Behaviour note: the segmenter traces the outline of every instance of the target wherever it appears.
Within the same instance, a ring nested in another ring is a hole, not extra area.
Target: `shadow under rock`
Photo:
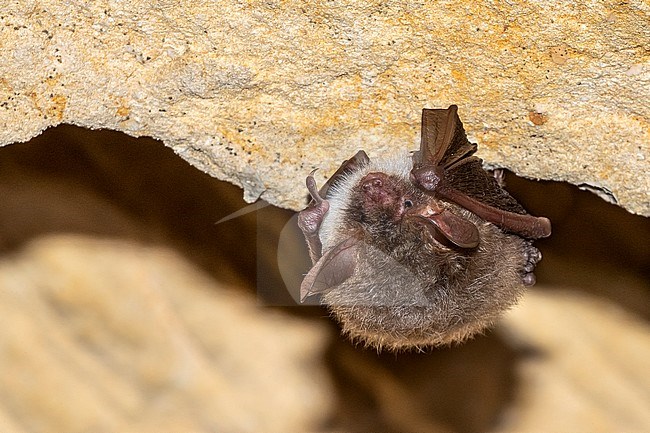
[[[646,320],[650,320],[650,218],[632,214],[620,207],[606,202],[591,192],[583,191],[568,183],[545,181],[535,182],[508,173],[506,177],[506,187],[531,213],[549,217],[553,225],[552,237],[537,241],[536,245],[544,254],[535,272],[539,284],[530,290],[577,290],[611,300],[627,310],[635,313]]]
[[[233,185],[219,181],[192,167],[159,141],[149,138],[134,138],[119,132],[105,130],[93,131],[68,125],[63,125],[48,130],[26,143],[14,144],[0,148],[0,251],[13,250],[33,238],[48,233],[83,233],[101,236],[130,238],[140,242],[168,244],[184,253],[217,280],[252,288],[255,284],[256,258],[254,253],[256,240],[256,214],[244,215],[237,220],[237,228],[227,224],[215,225],[217,221],[244,206],[241,190]],[[290,216],[291,212],[273,208],[277,214]]]
[[[490,332],[460,345],[430,350],[420,353],[378,353],[372,350],[354,348],[341,339],[332,348],[328,356],[338,390],[339,403],[335,425],[344,426],[348,431],[359,432],[403,433],[484,432],[497,428],[508,407],[515,397],[517,386],[516,365],[523,357],[537,356],[541,354],[521,348],[515,348],[496,333]]]

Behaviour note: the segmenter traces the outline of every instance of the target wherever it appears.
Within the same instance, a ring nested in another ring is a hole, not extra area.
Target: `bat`
[[[522,295],[525,287],[535,284],[534,268],[542,256],[532,244],[533,240],[549,236],[552,227],[548,218],[532,216],[503,189],[501,178],[484,170],[480,159],[474,156],[478,146],[468,141],[456,105],[445,109],[423,109],[420,148],[411,155],[405,152],[384,160],[371,160],[363,150],[342,164],[319,191],[312,172],[305,181],[312,201],[298,216],[298,224],[305,237],[313,266],[304,278],[300,288],[301,302],[311,296],[319,296],[350,338],[380,349],[396,350],[444,345],[464,340],[488,327]]]

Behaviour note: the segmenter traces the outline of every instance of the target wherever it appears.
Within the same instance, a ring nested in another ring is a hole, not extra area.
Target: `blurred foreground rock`
[[[141,246],[133,243],[68,235],[42,238],[0,261],[0,417],[1,432],[166,431],[277,432],[321,431],[328,418],[359,431],[444,432],[475,431],[486,422],[493,432],[641,432],[650,429],[650,373],[646,367],[650,354],[650,325],[606,301],[568,291],[531,291],[521,305],[508,314],[498,330],[504,343],[481,337],[458,348],[443,349],[426,354],[382,355],[352,348],[343,340],[334,351],[334,369],[351,376],[344,382],[345,392],[334,393],[323,355],[329,343],[328,331],[321,324],[256,306],[253,298],[222,287],[169,248]],[[354,418],[345,404],[334,415],[333,406],[358,392],[367,396],[352,400]],[[458,412],[459,419],[449,422],[439,407],[426,408],[438,400],[450,413]],[[470,403],[486,406],[488,395],[494,407],[486,412],[465,406]],[[506,401],[499,396],[507,386],[513,386]]]
[[[520,381],[514,404],[507,410],[503,429],[499,427],[498,432],[575,432],[580,431],[593,433],[650,431],[650,370],[647,363],[650,358],[650,323],[606,300],[566,290],[550,292],[531,291],[504,319],[502,329],[515,346],[519,344],[528,354],[518,363],[517,371]]]
[[[81,236],[56,236],[35,241],[13,256],[4,256],[0,264],[0,432],[184,432],[294,432],[315,430],[329,414],[333,401],[322,358],[328,331],[315,324],[255,306],[254,298],[220,286],[177,253],[165,248],[145,247],[129,242],[94,239]]]

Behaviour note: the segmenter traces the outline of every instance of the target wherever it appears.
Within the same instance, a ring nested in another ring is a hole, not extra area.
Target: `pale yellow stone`
[[[314,431],[329,415],[334,401],[322,358],[330,335],[323,327],[255,305],[254,297],[225,288],[190,264],[181,255],[161,247],[145,247],[132,242],[103,240],[71,235],[40,238],[12,256],[4,256],[0,262],[0,396],[0,430],[9,433],[25,431],[51,432],[128,431],[139,432],[182,431],[267,432]]]
[[[604,299],[569,291],[545,291],[533,290],[527,294],[522,303],[505,316],[501,327],[513,341],[521,343],[530,354],[518,363],[517,372],[520,385],[515,394],[515,401],[504,417],[504,424],[494,431],[519,433],[545,431],[561,433],[566,432],[587,431],[592,433],[620,431],[631,432],[644,432],[650,430],[650,377],[648,366],[650,355],[650,327],[646,321]]]
[[[630,211],[650,216],[650,33],[650,5],[642,0],[624,2],[572,1],[550,3],[545,1],[353,2],[225,2],[143,0],[70,3],[51,0],[19,0],[3,5],[0,17],[0,145],[29,139],[45,128],[61,123],[120,130],[132,135],[157,137],[198,168],[243,187],[248,201],[261,197],[280,206],[298,209],[304,205],[304,176],[319,166],[319,182],[361,147],[373,157],[392,153],[395,148],[414,149],[418,142],[420,109],[458,104],[470,137],[480,144],[480,154],[490,166],[506,167],[524,176],[567,181],[601,189]],[[529,120],[531,111],[548,120],[539,125]]]

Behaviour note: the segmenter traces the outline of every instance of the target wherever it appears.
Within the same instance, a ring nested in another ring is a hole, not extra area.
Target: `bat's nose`
[[[362,188],[365,192],[370,192],[370,191],[382,188],[384,184],[384,180],[382,178],[382,173],[369,173],[363,178],[361,182]]]
[[[368,203],[373,203],[382,206],[388,206],[395,202],[397,197],[393,184],[387,174],[378,172],[372,172],[364,176],[360,181],[361,188]]]
[[[383,173],[373,173],[375,172],[366,174],[361,181],[361,187],[364,191],[368,192],[377,189],[383,188],[386,181],[386,175]]]

